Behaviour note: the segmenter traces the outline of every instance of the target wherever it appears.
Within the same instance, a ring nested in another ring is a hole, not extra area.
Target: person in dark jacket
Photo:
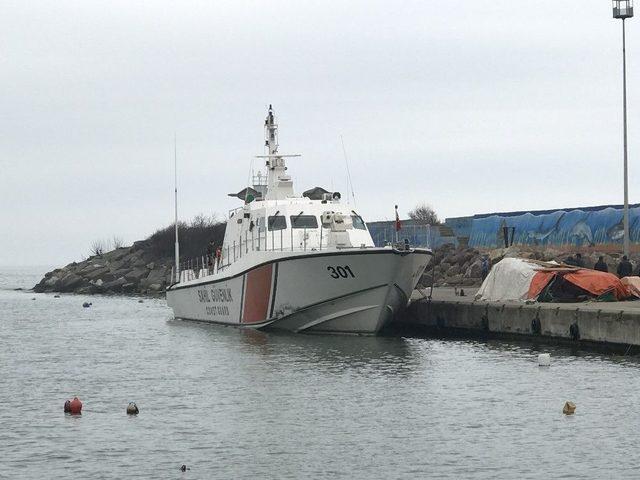
[[[585,264],[583,259],[581,253],[577,253],[575,256],[575,264],[576,266],[584,268]]]
[[[623,256],[621,261],[617,269],[617,274],[620,278],[631,275],[633,270],[632,264],[629,261],[627,255]]]
[[[490,270],[490,265],[489,260],[487,256],[483,256],[481,263],[481,272],[483,281],[487,277]]]
[[[603,272],[608,272],[608,267],[602,256],[599,256],[598,260],[595,264],[593,268],[595,270]]]

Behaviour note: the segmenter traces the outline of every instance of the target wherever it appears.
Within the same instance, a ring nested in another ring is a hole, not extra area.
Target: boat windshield
[[[290,217],[291,224],[293,229],[310,228],[317,228],[318,224],[317,217],[313,215],[295,215]]]
[[[277,230],[281,230],[286,229],[286,220],[285,216],[281,215],[268,216],[268,230],[272,231]]]

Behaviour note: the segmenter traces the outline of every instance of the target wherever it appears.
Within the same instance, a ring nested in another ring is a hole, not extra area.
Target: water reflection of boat
[[[231,351],[237,350],[262,357],[260,363],[268,364],[271,359],[278,363],[285,362],[293,368],[307,369],[310,365],[327,369],[373,368],[380,373],[407,373],[423,370],[418,366],[423,362],[422,353],[417,353],[414,344],[423,340],[381,336],[342,336],[338,335],[308,336],[280,330],[267,330],[226,328],[221,325],[212,325],[208,322],[187,322],[172,318],[169,322],[173,328],[184,328],[186,335],[194,335],[201,340],[215,344],[216,349],[227,348]]]
[[[266,356],[276,358],[286,353],[287,361],[296,364],[307,364],[322,365],[328,368],[352,368],[374,366],[383,370],[392,370],[396,372],[403,369],[410,369],[412,364],[412,351],[409,343],[406,339],[397,337],[367,336],[352,337],[334,336],[301,336],[282,331],[264,331],[249,329],[241,329],[237,331],[242,344],[253,352]]]

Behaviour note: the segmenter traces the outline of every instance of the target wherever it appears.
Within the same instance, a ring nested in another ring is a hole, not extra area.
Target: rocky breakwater
[[[422,287],[435,286],[480,286],[482,282],[482,260],[486,255],[490,267],[506,257],[512,257],[529,258],[539,260],[561,259],[567,253],[556,251],[547,251],[543,249],[532,247],[518,247],[514,246],[507,248],[489,249],[481,250],[469,247],[456,247],[450,244],[440,246],[434,250],[434,257],[432,263],[423,274],[420,283]]]
[[[423,287],[433,286],[480,286],[482,282],[482,257],[487,256],[490,268],[504,258],[512,257],[546,261],[566,262],[569,255],[581,254],[585,268],[592,268],[601,255],[607,265],[609,272],[615,273],[621,259],[622,253],[601,252],[595,249],[579,249],[569,246],[560,248],[549,246],[512,246],[508,248],[487,249],[483,250],[466,247],[458,247],[448,244],[435,249],[432,263],[424,273],[419,284]],[[634,274],[640,275],[640,256],[634,254],[631,259]]]
[[[127,294],[158,295],[163,294],[166,287],[170,281],[172,258],[158,259],[150,252],[146,241],[135,242],[132,247],[124,247],[99,255],[95,255],[81,262],[75,262],[47,273],[44,277],[34,288],[34,292],[60,292],[86,294]]]
[[[474,248],[456,247],[449,244],[445,244],[434,250],[434,256],[431,265],[427,268],[422,277],[420,284],[423,287],[431,286],[432,282],[434,286],[456,285],[457,286],[469,286],[480,285],[482,281],[482,252]]]

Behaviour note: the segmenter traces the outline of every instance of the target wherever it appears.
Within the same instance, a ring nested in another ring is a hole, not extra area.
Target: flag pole
[[[400,227],[400,221],[398,213],[398,207],[399,206],[395,205],[395,216],[396,220],[395,227],[395,243],[397,244],[399,240],[398,239],[398,234]]]

